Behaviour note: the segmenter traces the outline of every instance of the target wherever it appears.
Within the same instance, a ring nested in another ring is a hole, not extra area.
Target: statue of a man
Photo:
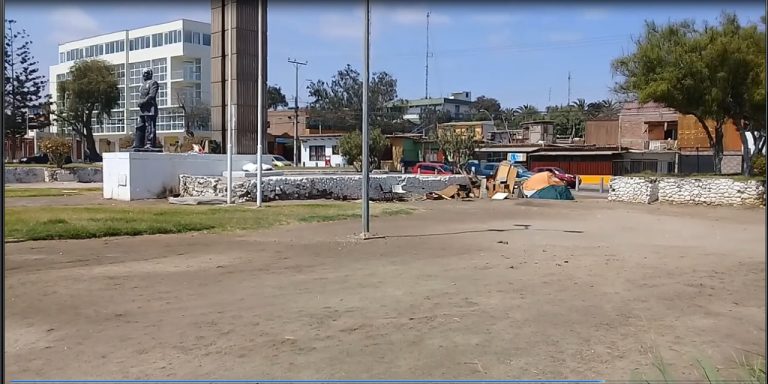
[[[135,133],[135,139],[133,149],[156,150],[162,150],[162,146],[159,146],[157,140],[157,131],[156,126],[158,114],[158,109],[157,96],[159,89],[159,85],[157,81],[153,79],[153,73],[151,69],[146,69],[142,75],[144,81],[139,90],[140,96],[138,106],[140,111],[139,116],[139,124],[136,128]]]

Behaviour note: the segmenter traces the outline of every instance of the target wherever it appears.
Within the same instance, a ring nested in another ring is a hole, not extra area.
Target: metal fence
[[[675,172],[675,166],[674,162],[655,160],[614,160],[612,163],[612,176],[623,176],[633,174],[643,173],[666,174],[670,174]]]

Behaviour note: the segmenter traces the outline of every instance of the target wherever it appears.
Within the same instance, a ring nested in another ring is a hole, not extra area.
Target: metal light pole
[[[492,116],[488,111],[484,109],[480,109],[479,112],[485,112],[489,117],[493,125],[494,124],[495,126],[495,123]]]
[[[300,140],[298,130],[299,121],[298,116],[298,88],[299,80],[298,82],[299,65],[307,65],[307,62],[300,62],[294,59],[289,58],[287,62],[294,64],[295,68],[295,84],[294,107],[294,120],[293,124],[294,128],[294,166],[299,167],[299,154]]]
[[[259,19],[258,26],[259,30],[258,35],[258,52],[259,60],[258,64],[257,89],[258,96],[257,105],[258,110],[257,115],[258,120],[257,126],[257,207],[262,207],[262,175],[263,133],[265,129],[265,111],[266,85],[265,76],[267,69],[266,64],[267,46],[266,48],[267,40],[266,28],[267,16],[267,0],[260,0],[258,5],[259,7],[258,15]]]
[[[233,79],[232,70],[233,29],[230,27],[228,40],[227,59],[227,73],[228,77],[227,82],[228,121],[227,144],[227,205],[233,204],[232,197],[233,179],[232,181],[233,174],[232,170],[234,126],[233,119],[234,117],[232,101],[232,83]],[[229,5],[229,14],[230,20],[233,20],[233,11],[234,3],[230,2]]]
[[[368,236],[370,227],[369,206],[369,143],[368,120],[368,103],[369,81],[370,57],[369,53],[370,39],[370,0],[365,0],[364,40],[363,61],[364,61],[363,78],[364,76],[362,102],[362,169],[362,204],[363,237]]]

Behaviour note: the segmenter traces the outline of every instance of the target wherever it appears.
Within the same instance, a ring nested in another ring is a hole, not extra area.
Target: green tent
[[[540,189],[531,195],[530,198],[537,199],[569,200],[575,200],[573,196],[567,186],[550,185],[541,189]]]

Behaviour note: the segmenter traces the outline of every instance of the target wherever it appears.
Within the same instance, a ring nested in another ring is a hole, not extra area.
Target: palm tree
[[[601,116],[604,117],[612,117],[610,118],[616,117],[619,113],[621,109],[621,105],[613,100],[609,99],[601,100]]]

